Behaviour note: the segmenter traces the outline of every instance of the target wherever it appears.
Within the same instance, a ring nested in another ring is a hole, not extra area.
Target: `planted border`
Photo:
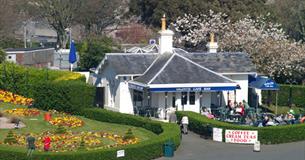
[[[206,131],[205,127],[203,126],[209,125],[212,127],[222,128],[224,133],[226,129],[233,130],[254,130],[258,131],[258,139],[261,143],[266,144],[275,144],[293,142],[300,141],[304,141],[305,139],[305,124],[286,125],[284,126],[261,127],[257,127],[241,126],[227,123],[215,120],[209,119],[197,113],[193,112],[188,112],[186,111],[182,112],[178,111],[180,112],[176,112],[178,120],[179,120],[184,116],[188,116],[189,120],[189,129],[194,132],[203,136]]]
[[[99,160],[113,160],[117,159],[116,155],[118,150],[125,149],[125,157],[119,159],[126,160],[148,160],[159,157],[163,155],[163,146],[166,141],[171,140],[174,142],[176,149],[180,144],[180,129],[178,125],[153,121],[146,118],[129,115],[100,109],[92,108],[86,108],[80,114],[88,118],[93,119],[98,121],[115,123],[129,125],[144,128],[158,134],[157,138],[144,141],[137,144],[124,146],[115,148],[97,150],[87,151],[82,151],[63,153],[39,153],[33,153],[33,159],[46,160],[52,159],[53,160],[86,160],[90,159]],[[0,160],[27,160],[26,154],[26,150],[18,148],[6,147],[0,146]]]

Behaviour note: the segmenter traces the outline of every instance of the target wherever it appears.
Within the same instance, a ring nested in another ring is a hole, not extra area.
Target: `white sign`
[[[118,150],[117,153],[117,158],[121,157],[125,157],[125,150]]]
[[[225,130],[225,142],[228,143],[235,143],[250,144],[254,144],[258,139],[258,133],[257,131],[243,130]]]
[[[222,142],[223,136],[222,138],[223,133],[222,135],[223,129],[219,128],[213,128],[213,141]]]

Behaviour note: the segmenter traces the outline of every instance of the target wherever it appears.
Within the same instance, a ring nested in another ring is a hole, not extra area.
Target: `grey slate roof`
[[[169,84],[192,83],[234,83],[234,82],[220,75],[201,66],[182,56],[178,54],[166,54],[159,57],[157,61],[152,65],[144,75],[134,80],[135,82],[139,82],[145,84]]]
[[[221,52],[217,53],[192,53],[180,54],[203,66],[216,72],[221,73],[241,73],[256,72],[256,69],[254,64],[252,63],[250,58],[248,54],[241,52]]]
[[[143,76],[138,77],[136,81],[141,83],[146,84],[156,75],[169,60],[173,54],[168,53],[164,53],[166,54],[159,55],[157,58],[150,67],[145,73]]]
[[[42,50],[52,49],[56,50],[53,48],[47,48],[39,47],[37,48],[9,48],[4,50],[7,52],[26,52],[35,51]]]
[[[119,74],[141,74],[145,72],[146,70],[153,62],[157,57],[159,55],[155,54],[139,54],[141,53],[134,54],[136,53],[130,54],[123,54],[119,53],[117,54],[107,54],[106,56],[107,58],[106,63],[113,67],[116,73]]]
[[[255,73],[256,71],[254,64],[252,63],[248,54],[240,52],[199,53],[188,53],[182,50],[178,50],[173,53],[162,54],[150,53],[117,53],[106,54],[105,62],[104,65],[107,65],[114,69],[117,75],[131,74],[140,76],[133,81],[145,84],[151,83],[149,84],[188,83],[231,83],[232,81],[222,76],[221,73]],[[103,68],[103,64],[102,64],[100,72]]]

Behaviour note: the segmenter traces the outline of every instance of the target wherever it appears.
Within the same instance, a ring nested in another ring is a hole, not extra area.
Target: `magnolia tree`
[[[219,46],[221,51],[230,51],[234,52],[239,51],[247,52],[250,56],[253,62],[256,64],[258,72],[277,78],[278,77],[295,78],[305,72],[304,66],[301,62],[305,59],[305,47],[302,43],[289,40],[279,24],[267,22],[265,18],[261,17],[254,19],[247,17],[235,22],[231,22],[225,14],[221,13],[215,13],[211,10],[209,15],[197,15],[199,16],[186,15],[183,17],[179,17],[174,25],[175,29],[179,34],[179,37],[176,39],[177,43],[195,48],[202,48],[202,44],[206,44],[209,40],[208,35],[212,32],[217,34]]]

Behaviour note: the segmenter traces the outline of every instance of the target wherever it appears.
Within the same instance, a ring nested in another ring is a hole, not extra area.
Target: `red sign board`
[[[250,144],[254,144],[258,139],[258,133],[257,131],[243,130],[226,130],[225,133],[225,139],[226,143],[235,143]]]

